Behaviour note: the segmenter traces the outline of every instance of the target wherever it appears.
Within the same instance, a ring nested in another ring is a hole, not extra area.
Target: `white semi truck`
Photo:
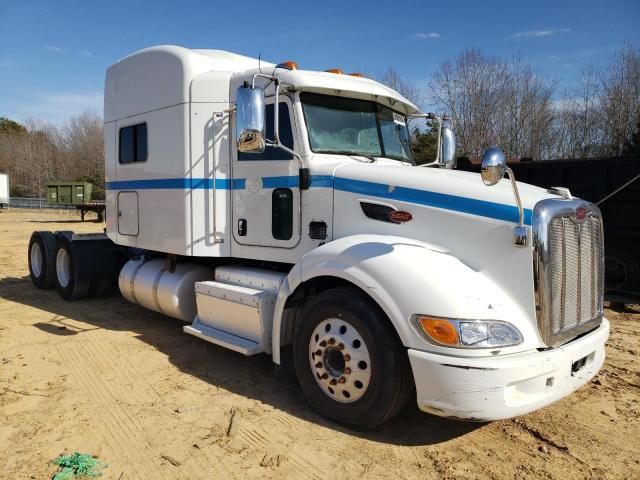
[[[603,315],[603,237],[600,210],[561,188],[546,190],[515,182],[499,149],[489,149],[483,158],[482,175],[453,170],[455,139],[446,119],[423,113],[402,95],[362,75],[300,70],[294,62],[274,64],[222,51],[159,46],[133,53],[108,69],[105,83],[104,124],[106,192],[106,234],[76,235],[69,232],[34,232],[29,247],[29,267],[34,284],[42,289],[55,287],[66,300],[102,295],[116,282],[126,300],[186,322],[184,332],[245,355],[269,354],[277,365],[291,359],[304,395],[318,412],[351,428],[371,428],[391,418],[413,397],[423,411],[452,418],[487,421],[525,414],[560,399],[588,382],[601,368],[610,324]],[[407,121],[413,117],[430,118],[440,131],[438,157],[427,167],[413,164]]]

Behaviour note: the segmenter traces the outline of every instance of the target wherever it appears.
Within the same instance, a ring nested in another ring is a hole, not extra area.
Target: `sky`
[[[428,81],[443,61],[454,58],[467,48],[478,48],[486,53],[506,58],[518,56],[558,82],[559,91],[570,88],[579,81],[581,70],[590,64],[604,65],[625,42],[640,48],[640,0],[576,1],[551,0],[519,1],[406,1],[396,0],[288,2],[157,0],[152,2],[110,0],[58,1],[0,0],[0,115],[19,121],[31,119],[62,124],[70,117],[88,109],[101,114],[105,70],[119,59],[139,49],[158,44],[173,44],[194,48],[222,49],[275,62],[295,60],[301,69],[339,68],[377,76],[392,65],[404,78],[424,88],[428,97]]]

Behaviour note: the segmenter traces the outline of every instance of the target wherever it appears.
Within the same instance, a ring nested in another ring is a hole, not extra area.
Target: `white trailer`
[[[9,206],[10,189],[9,178],[8,174],[0,173],[0,210]]]
[[[104,116],[106,196],[106,235],[34,232],[29,251],[31,277],[38,288],[56,287],[66,300],[105,294],[116,280],[123,296],[136,304],[185,321],[184,332],[245,355],[268,353],[279,366],[291,361],[305,397],[318,412],[351,428],[371,428],[394,416],[412,397],[424,412],[467,420],[492,420],[525,414],[560,399],[589,381],[601,368],[610,324],[603,315],[603,234],[599,209],[561,189],[546,190],[515,182],[499,149],[487,150],[481,175],[454,170],[455,139],[446,119],[424,113],[400,94],[362,75],[300,70],[294,62],[274,64],[218,50],[192,50],[174,46],[158,46],[134,53],[107,69]],[[425,169],[412,161],[407,123],[411,117],[430,117],[441,130],[438,157]]]

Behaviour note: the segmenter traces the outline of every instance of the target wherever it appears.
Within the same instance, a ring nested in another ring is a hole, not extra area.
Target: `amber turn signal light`
[[[329,69],[325,70],[325,72],[337,74],[343,74],[343,71],[341,69],[337,68],[331,68],[333,69]]]
[[[417,319],[420,326],[427,335],[436,342],[445,345],[459,345],[459,340],[458,333],[456,327],[446,319],[423,316],[417,317]]]

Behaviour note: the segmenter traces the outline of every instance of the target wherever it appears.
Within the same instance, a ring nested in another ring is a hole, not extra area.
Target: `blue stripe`
[[[311,186],[315,188],[333,188],[342,191],[406,202],[465,213],[512,222],[518,222],[518,209],[514,206],[441,193],[403,187],[396,187],[389,192],[389,185],[378,183],[335,177],[328,175],[313,175],[311,181]],[[182,178],[171,179],[132,180],[107,182],[105,186],[107,190],[181,189],[208,190],[213,188],[213,179],[201,178],[192,179]],[[299,176],[294,176],[262,177],[263,188],[287,188],[299,186]],[[246,188],[246,178],[237,179],[215,179],[215,188],[222,190],[242,190]],[[524,223],[530,226],[532,214],[531,209],[524,209]]]
[[[262,180],[263,184],[263,188],[276,188],[299,187],[299,176],[278,176],[276,177],[263,177]]]
[[[334,177],[331,175],[312,175],[311,180],[311,186],[320,188],[324,187],[333,188],[334,182]]]
[[[334,188],[338,190],[412,203],[461,212],[481,216],[512,222],[518,222],[518,209],[514,206],[446,194],[403,187],[395,187],[391,192],[388,185],[357,180],[347,179],[336,177],[334,181]],[[524,223],[530,226],[532,213],[530,209],[524,209]]]

